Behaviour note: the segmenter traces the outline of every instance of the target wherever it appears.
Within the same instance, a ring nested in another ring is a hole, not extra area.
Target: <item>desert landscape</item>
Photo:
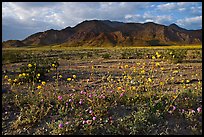
[[[135,22],[127,23],[117,21],[103,20],[85,20],[73,27],[69,27],[59,30],[52,29],[32,34],[21,40],[6,40],[2,42],[2,134],[5,135],[202,135],[202,29],[190,30],[180,27],[174,23],[168,25],[164,25],[152,22],[140,23]]]

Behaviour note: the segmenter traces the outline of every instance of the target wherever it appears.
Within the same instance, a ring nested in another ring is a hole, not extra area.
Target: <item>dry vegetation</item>
[[[202,135],[202,50],[200,46],[184,46],[180,48],[176,47],[137,48],[68,48],[70,49],[57,48],[49,49],[45,48],[33,49],[31,48],[3,49],[2,84],[2,134],[6,135],[29,134],[57,135],[62,134],[116,134],[159,135],[174,135],[178,134],[193,135]]]

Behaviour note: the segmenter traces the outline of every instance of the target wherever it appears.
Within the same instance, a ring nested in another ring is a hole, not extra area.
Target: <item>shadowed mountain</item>
[[[30,36],[21,41],[16,42],[17,46],[13,43],[7,41],[3,43],[8,45],[11,43],[11,45],[17,47],[21,45],[22,42],[22,46],[29,45],[52,45],[59,44],[62,46],[130,46],[153,45],[161,45],[184,44],[202,44],[202,29],[198,30],[189,30],[182,28],[175,24],[172,24],[168,26],[158,24],[151,22],[143,23],[126,23],[114,21],[104,20],[93,20],[87,21],[87,20],[78,24],[74,27],[68,27],[64,29],[60,30],[53,30],[53,29],[42,32],[37,33]]]

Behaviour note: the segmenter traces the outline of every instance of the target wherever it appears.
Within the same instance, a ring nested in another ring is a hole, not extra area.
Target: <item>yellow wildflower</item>
[[[37,93],[39,94],[39,95],[43,93],[41,91]]]
[[[172,55],[174,53],[171,52],[168,54]]]
[[[147,79],[149,80],[147,81],[152,82],[152,79],[150,78]]]
[[[153,56],[152,55],[152,59],[155,59],[157,57]]]
[[[19,77],[22,77],[22,74],[19,74]]]
[[[47,83],[44,81],[42,81],[42,85],[45,85]]]
[[[26,74],[24,73],[21,74],[24,76],[26,76]]]
[[[40,74],[38,72],[37,76],[40,77]]]
[[[141,74],[144,74],[145,72],[145,70],[143,70],[142,69]]]
[[[198,83],[200,86],[201,82],[201,81],[199,81]]]
[[[62,78],[62,75],[59,75],[59,78]]]
[[[76,75],[73,75],[74,80],[76,77]]]
[[[6,75],[3,77],[6,79],[9,77]]]
[[[175,99],[178,97],[175,95],[172,97]]]
[[[17,79],[14,79],[14,82],[17,82]]]
[[[68,81],[71,81],[71,78],[67,78]]]
[[[158,62],[157,61],[156,66],[160,66],[160,63]]]
[[[11,82],[11,79],[8,79],[8,82]]]
[[[157,58],[160,58],[161,55],[157,52],[156,53]]]
[[[40,89],[43,87],[39,85],[37,88]]]
[[[136,90],[136,87],[134,86],[132,86],[132,90]]]
[[[191,82],[189,81],[191,80],[186,80],[187,83]]]
[[[32,67],[32,64],[28,64],[28,67]]]
[[[52,64],[52,67],[55,67],[55,64]]]
[[[123,67],[127,68],[130,66],[126,65]]]
[[[116,89],[120,90],[123,88],[119,87]]]
[[[160,85],[164,85],[164,82],[160,82]]]
[[[171,77],[171,80],[174,80],[174,77]]]
[[[132,77],[128,75],[128,79],[131,80],[132,78]]]
[[[172,72],[174,73],[178,73],[180,71],[176,70],[174,71]]]

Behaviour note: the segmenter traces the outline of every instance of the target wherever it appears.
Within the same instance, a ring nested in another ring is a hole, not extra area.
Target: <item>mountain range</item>
[[[53,29],[42,32],[35,33],[29,36],[23,40],[10,40],[2,42],[2,47],[16,47],[49,45],[72,46],[72,47],[79,46],[94,46],[98,47],[105,46],[142,46],[149,45],[153,46],[160,45],[197,44],[202,44],[202,29],[196,30],[189,30],[182,28],[175,24],[172,24],[168,26],[157,24],[153,22],[141,23],[126,23],[114,21],[104,20],[87,20],[80,23],[73,27],[67,27],[61,30],[55,30]]]

